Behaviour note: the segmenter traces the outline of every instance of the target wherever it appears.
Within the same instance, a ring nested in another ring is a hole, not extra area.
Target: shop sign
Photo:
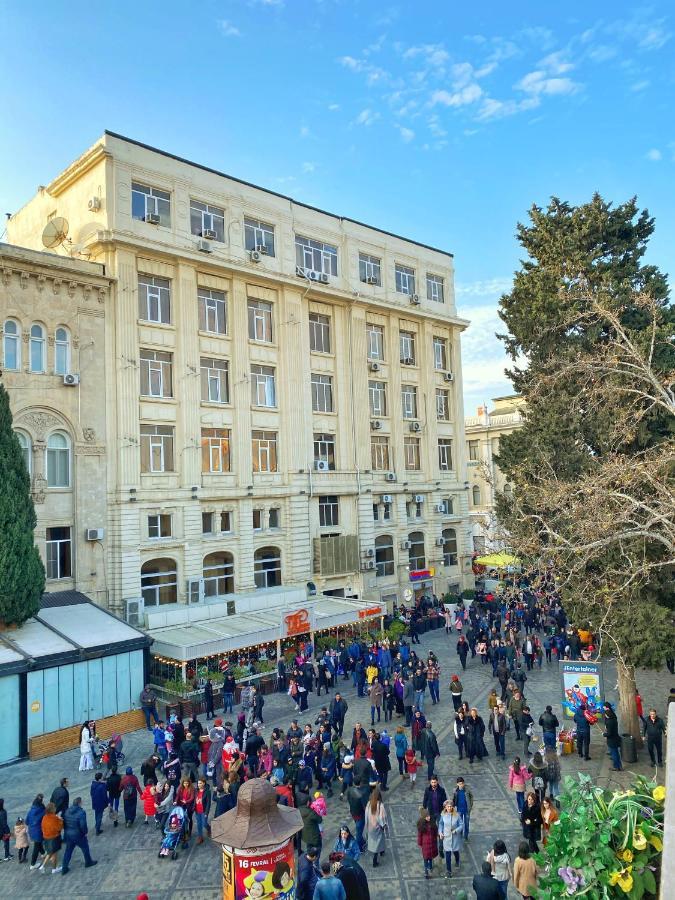
[[[36,700],[31,703],[31,712],[36,713],[40,711],[41,707],[41,705],[39,701]]]
[[[311,607],[304,607],[296,609],[281,611],[281,625],[280,638],[286,638],[306,634],[313,631],[315,627],[315,622],[314,609]]]
[[[359,609],[358,615],[359,619],[370,618],[382,614],[382,606],[375,606],[360,610]]]
[[[604,693],[601,663],[578,661],[560,661],[560,670],[562,685],[562,699],[563,713],[566,718],[572,718],[583,700],[587,707],[589,714],[594,716],[602,715],[602,708],[604,700]]]
[[[295,887],[296,875],[294,846],[292,838],[282,844],[269,848],[242,850],[236,850],[223,846],[223,900],[272,900],[294,900],[296,893]]]
[[[410,581],[417,581],[427,579],[433,577],[435,574],[435,568],[432,568],[420,570],[413,570],[409,572],[409,577]]]

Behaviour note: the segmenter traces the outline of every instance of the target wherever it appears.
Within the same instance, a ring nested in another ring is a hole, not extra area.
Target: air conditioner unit
[[[88,207],[89,211],[99,211],[101,208],[101,200],[98,196],[93,196],[88,202]]]
[[[410,297],[410,301],[411,305],[420,305],[420,299],[418,294],[415,294]]]
[[[380,371],[380,364],[375,361],[371,361],[373,362],[369,362],[369,370],[373,372],[377,372]]]
[[[375,554],[375,553],[374,549],[370,548],[369,548],[362,551],[364,557],[369,558],[374,558]]]
[[[202,602],[204,598],[204,578],[187,578],[187,601],[191,604]]]
[[[393,472],[387,472],[385,475],[385,480],[389,482],[395,482],[397,477],[395,473]]]
[[[391,504],[393,501],[393,497],[392,495],[384,494],[386,495],[382,495],[381,499],[382,503],[387,504]]]
[[[315,470],[322,472],[329,472],[329,464],[327,460],[320,459],[315,461],[314,466]]]
[[[201,233],[202,237],[209,240],[215,240],[217,236],[216,230],[210,229],[204,229]]]
[[[159,225],[161,220],[159,214],[153,213],[149,213],[145,215],[145,222],[149,224]]]
[[[418,432],[421,430],[421,426],[419,422],[411,422],[409,427],[411,432]]]
[[[445,538],[440,537],[436,539],[435,544],[437,546],[443,546],[445,542],[444,539]]]
[[[314,281],[320,281],[320,273],[314,270],[306,270],[306,276],[309,280]]]
[[[319,278],[320,282],[324,284],[328,284],[329,282],[329,278],[328,274],[324,273],[320,273]]]
[[[378,280],[376,276],[366,276],[364,280],[366,284],[372,285],[376,285],[378,284]]]
[[[262,258],[262,254],[257,250],[252,250],[250,253],[250,258],[252,262],[258,263],[260,262]]]
[[[445,506],[442,504],[436,504],[434,507],[434,511],[441,514],[445,512]]]
[[[212,253],[212,247],[210,241],[203,239],[199,239],[197,242],[197,250],[201,252],[208,253]]]
[[[454,373],[450,372],[445,372],[443,376],[445,381],[448,382],[452,382],[456,379]]]
[[[144,623],[144,600],[141,596],[140,598],[128,599],[124,600],[125,608],[125,621],[130,625],[138,627],[142,627]]]
[[[381,430],[382,426],[382,422],[379,420],[372,420],[371,423],[371,429],[374,430]]]
[[[267,255],[268,252],[267,247],[265,244],[258,244],[256,245],[255,246],[254,251],[259,253],[263,255]]]
[[[76,386],[80,384],[80,375],[76,373],[70,373],[63,375],[63,384],[66,386]]]
[[[420,494],[418,494],[413,497],[415,503],[423,503],[425,500],[425,496]]]
[[[410,550],[411,548],[411,542],[407,540],[405,540],[401,542],[400,546],[401,550]]]
[[[307,271],[303,267],[299,266],[296,265],[296,276],[303,278],[307,278],[309,277]]]
[[[370,570],[374,570],[376,566],[375,562],[372,560],[366,560],[362,565],[362,570],[366,571]]]
[[[86,530],[86,541],[101,541],[104,536],[104,528],[91,528]]]

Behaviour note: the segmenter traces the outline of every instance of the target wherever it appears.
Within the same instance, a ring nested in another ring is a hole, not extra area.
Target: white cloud
[[[557,51],[548,55],[541,60],[539,65],[545,69],[552,75],[558,76],[563,74],[574,68],[573,64],[566,59],[564,51]]]
[[[357,72],[362,71],[364,65],[362,61],[348,55],[339,58],[339,62],[345,67],[353,71]]]
[[[636,92],[640,92],[644,90],[650,86],[650,80],[644,79],[634,83],[631,87],[631,91]]]
[[[309,127],[305,125],[302,125],[299,133],[301,138],[308,138],[311,136],[311,132]]]
[[[403,126],[397,125],[397,128],[400,134],[402,139],[405,143],[409,143],[413,140],[415,136],[415,132],[411,129]]]
[[[336,103],[333,103],[329,104],[328,109],[330,111],[336,111],[341,109],[340,104]]]
[[[307,161],[302,163],[302,172],[306,174],[310,174],[316,171],[316,163]]]
[[[224,36],[231,37],[240,37],[241,33],[239,29],[235,26],[228,20],[224,19],[218,20],[218,25],[219,29]]]
[[[651,148],[645,155],[645,158],[650,161],[654,162],[658,162],[662,159],[662,155],[661,151],[655,148]]]
[[[576,92],[580,89],[580,85],[569,78],[563,77],[547,77],[545,70],[535,70],[524,76],[515,86],[518,89],[530,94],[537,95],[558,95],[571,94]]]
[[[357,116],[354,121],[354,124],[366,126],[372,125],[376,120],[380,118],[380,114],[377,112],[369,108],[364,108]]]
[[[456,284],[455,289],[456,297],[480,297],[493,296],[498,297],[509,290],[512,285],[512,279],[507,277],[500,277],[491,279]]]
[[[443,68],[449,60],[449,54],[441,44],[424,44],[426,45],[413,46],[404,51],[403,56],[404,59],[409,59],[421,57],[425,63],[433,68]]]
[[[478,121],[485,121],[503,118],[517,114],[523,111],[535,108],[540,105],[540,100],[539,96],[532,96],[521,100],[511,100],[502,101],[491,98],[485,98],[476,117]]]
[[[480,99],[483,94],[481,87],[476,84],[471,84],[452,93],[445,90],[438,90],[433,93],[430,101],[432,106],[439,104],[450,107],[459,107],[473,103]]]

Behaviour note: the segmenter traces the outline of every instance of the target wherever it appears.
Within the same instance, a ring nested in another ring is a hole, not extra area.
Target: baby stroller
[[[99,769],[102,765],[106,765],[109,771],[115,765],[119,766],[125,762],[125,755],[123,752],[123,741],[121,735],[117,733],[113,733],[109,740],[96,739],[92,746],[92,750],[96,768]]]
[[[174,806],[169,814],[164,830],[164,837],[158,854],[158,858],[171,856],[173,860],[177,859],[177,850],[186,825],[186,819],[185,810],[180,806]]]

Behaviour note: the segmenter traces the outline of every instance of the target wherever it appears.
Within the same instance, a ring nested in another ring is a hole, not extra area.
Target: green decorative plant
[[[541,900],[585,897],[590,900],[639,900],[656,897],[663,845],[663,830],[665,787],[638,776],[627,791],[610,791],[594,784],[589,776],[580,775],[578,780],[567,777],[561,803],[562,809],[559,821],[553,825],[546,846],[536,858],[538,866],[543,869],[536,895]]]
[[[406,625],[402,622],[398,620],[394,620],[389,627],[386,629],[385,634],[387,638],[390,642],[395,641],[399,641],[406,631]]]
[[[161,681],[161,686],[166,693],[172,694],[185,698],[191,689],[189,684],[181,679],[183,678],[176,678],[174,679],[168,679]]]

